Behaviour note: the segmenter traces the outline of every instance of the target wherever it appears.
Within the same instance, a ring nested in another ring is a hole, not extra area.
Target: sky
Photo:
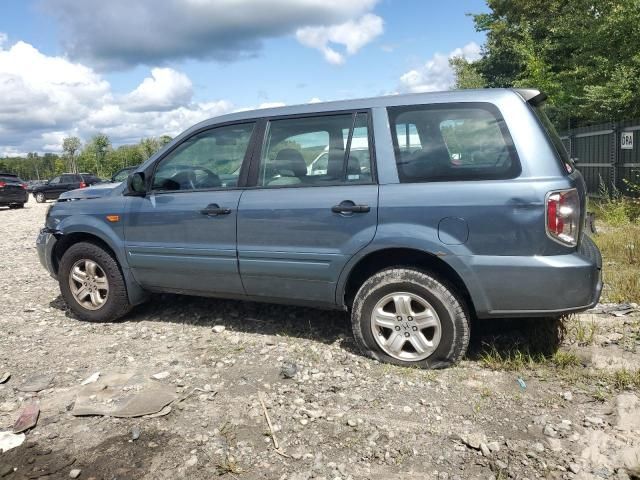
[[[470,13],[487,12],[484,0],[458,0],[447,2],[427,0],[1,0],[0,5],[0,157],[35,152],[60,152],[63,137],[75,135],[86,141],[99,132],[109,136],[114,146],[137,142],[142,138],[167,134],[173,136],[201,120],[237,110],[411,92],[436,91],[452,88],[453,76],[447,59],[458,55],[474,61],[479,56],[485,35],[475,31]]]

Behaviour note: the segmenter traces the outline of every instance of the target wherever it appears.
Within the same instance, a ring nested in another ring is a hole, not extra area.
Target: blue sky
[[[447,60],[452,54],[476,58],[485,36],[475,31],[469,14],[487,11],[484,0],[465,0],[450,2],[401,0],[166,0],[157,3],[151,0],[3,0],[0,4],[0,154],[57,150],[62,137],[73,134],[85,139],[100,131],[108,133],[115,145],[135,141],[144,136],[176,134],[196,121],[232,110],[284,103],[290,104],[414,91],[449,89],[452,79]],[[29,114],[16,118],[17,108],[6,109],[17,101]],[[28,98],[37,98],[41,101],[31,108]]]

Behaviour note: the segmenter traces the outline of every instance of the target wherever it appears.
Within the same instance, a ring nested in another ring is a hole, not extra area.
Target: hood
[[[122,181],[115,183],[103,183],[88,187],[69,191],[62,193],[59,197],[59,201],[101,198],[110,195],[117,190],[121,189],[122,189],[123,185]]]

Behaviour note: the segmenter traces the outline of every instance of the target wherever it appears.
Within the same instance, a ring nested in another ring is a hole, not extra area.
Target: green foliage
[[[68,137],[63,140],[61,155],[57,154],[47,153],[41,156],[37,153],[29,153],[24,157],[12,157],[0,158],[0,171],[14,173],[26,180],[50,179],[64,172],[81,172],[94,173],[103,178],[109,178],[121,168],[142,163],[157,151],[171,141],[171,137],[165,135],[157,138],[146,138],[134,145],[123,145],[113,149],[110,139],[104,134],[97,134],[88,141],[83,147],[81,141],[78,137]]]
[[[454,89],[470,89],[483,88],[486,86],[486,82],[483,76],[478,71],[475,65],[462,57],[454,57],[448,61],[454,72],[455,78]]]
[[[458,68],[454,65],[458,84],[464,85],[471,72],[481,78],[484,82],[474,79],[474,84],[484,83],[487,87],[536,87],[550,95],[551,117],[555,124],[564,126],[571,122],[576,126],[620,119],[640,117],[640,46],[640,0],[539,0],[486,0],[491,13],[473,15],[476,29],[488,34],[481,59],[468,65],[459,62]]]

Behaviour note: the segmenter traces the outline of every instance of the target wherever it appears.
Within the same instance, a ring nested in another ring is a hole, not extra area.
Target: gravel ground
[[[326,479],[617,478],[640,478],[640,394],[632,376],[640,364],[640,315],[585,314],[571,321],[568,338],[553,361],[522,362],[528,339],[514,322],[474,325],[471,354],[458,366],[442,371],[423,371],[380,364],[359,355],[351,338],[346,314],[308,309],[167,295],[155,296],[118,323],[93,324],[77,321],[67,310],[55,282],[38,263],[34,241],[47,207],[30,201],[24,210],[0,209],[2,274],[0,278],[0,379],[8,371],[10,379],[0,386],[0,432],[9,431],[27,404],[39,404],[38,426],[27,431],[25,443],[0,455],[0,478],[17,479],[30,478],[161,479],[165,478]],[[80,383],[98,371],[101,379],[115,372],[136,377],[122,392],[142,395],[149,384],[177,397],[163,416],[126,418],[72,415],[80,394],[88,389]],[[40,380],[40,392],[24,392]],[[261,398],[273,427],[268,427]],[[502,361],[510,354],[513,362]]]

